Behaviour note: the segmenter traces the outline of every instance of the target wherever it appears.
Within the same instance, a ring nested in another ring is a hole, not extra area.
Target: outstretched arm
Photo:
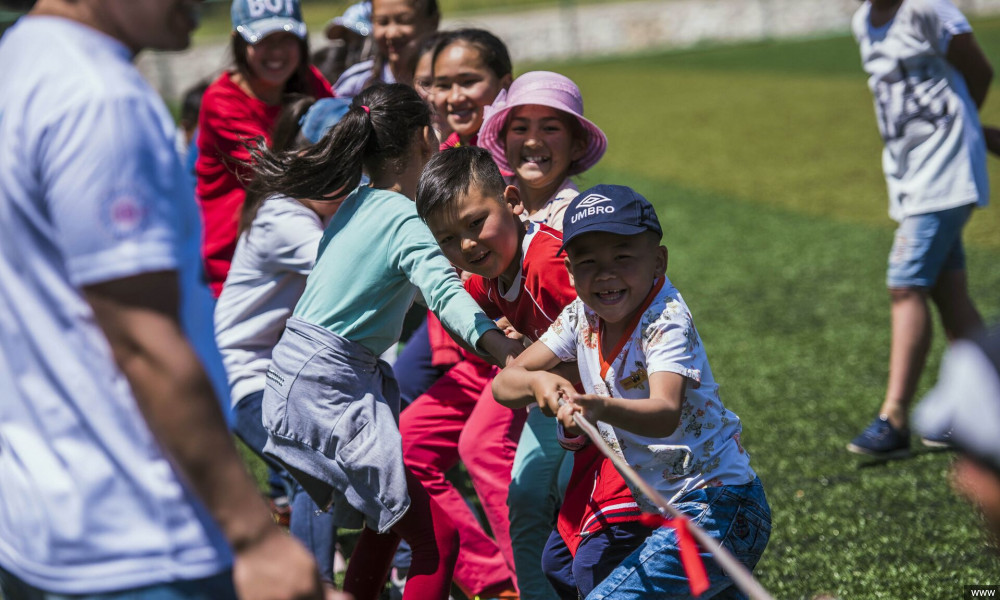
[[[236,450],[208,376],[183,331],[179,318],[179,285],[174,271],[143,274],[85,287],[84,294],[110,344],[116,362],[128,380],[144,418],[157,441],[221,527],[235,553],[234,578],[241,599],[268,600],[280,598],[317,599],[322,597],[316,565],[305,549],[277,527]]]

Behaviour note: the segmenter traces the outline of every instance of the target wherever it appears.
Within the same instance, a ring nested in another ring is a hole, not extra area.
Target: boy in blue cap
[[[625,186],[599,185],[583,192],[571,203],[564,216],[565,262],[578,295],[542,336],[494,380],[495,399],[509,406],[536,404],[552,414],[558,413],[563,434],[577,434],[572,414],[581,413],[597,425],[605,441],[662,495],[704,528],[752,569],[760,558],[771,532],[770,510],[761,485],[740,442],[742,428],[738,417],[722,405],[705,351],[683,298],[666,277],[667,249],[659,244],[663,233],[652,205],[640,194]],[[590,593],[587,598],[689,597],[690,591],[680,559],[677,537],[672,529],[657,529]],[[711,586],[708,597],[732,586],[732,580],[708,555],[704,556]],[[570,381],[549,371],[563,362],[577,362],[585,394],[578,394]],[[637,501],[647,511],[655,512],[654,504],[637,489],[632,489]]]

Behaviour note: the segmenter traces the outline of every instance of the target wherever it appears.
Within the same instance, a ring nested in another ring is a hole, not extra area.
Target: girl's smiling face
[[[461,41],[457,41],[441,50],[434,62],[433,102],[436,110],[446,124],[465,142],[479,131],[483,121],[483,108],[492,103],[500,91],[510,84],[511,74],[497,75],[484,63],[478,49]]]
[[[277,32],[265,37],[255,44],[248,46],[246,60],[252,77],[256,79],[257,84],[267,88],[283,88],[298,68],[302,59],[301,46],[301,40],[293,34],[288,32]]]
[[[415,52],[419,39],[424,35],[437,29],[437,16],[428,15],[424,0],[373,0],[372,7],[373,37],[380,51],[386,58],[394,75],[400,80]]]
[[[511,111],[504,136],[505,158],[517,176],[519,188],[525,193],[538,192],[538,200],[543,201],[552,195],[567,177],[572,163],[582,157],[586,148],[585,141],[574,134],[572,117],[563,112],[550,107],[538,105],[523,105],[515,108]]]

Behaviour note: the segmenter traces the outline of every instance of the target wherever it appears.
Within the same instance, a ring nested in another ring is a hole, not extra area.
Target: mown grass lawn
[[[946,480],[950,454],[924,451],[915,438],[913,458],[877,464],[848,454],[843,446],[871,420],[884,392],[889,335],[885,264],[894,226],[886,215],[887,202],[872,104],[853,41],[848,36],[813,41],[773,42],[578,63],[529,66],[562,71],[583,88],[587,113],[610,137],[609,151],[599,166],[579,179],[582,188],[601,182],[633,185],[657,205],[670,253],[669,274],[691,307],[726,402],[745,422],[744,438],[774,510],[774,533],[756,574],[777,599],[798,600],[829,592],[842,599],[961,599],[965,584],[1000,584],[1000,567],[970,508],[951,493]],[[1000,206],[977,213],[967,231],[968,268],[974,297],[988,322],[1000,321]],[[1000,69],[1000,19],[973,22],[980,42]],[[939,327],[920,393],[932,386],[944,344]],[[984,106],[984,121],[1000,122],[1000,90]],[[1000,188],[1000,161],[990,159],[993,186]]]
[[[610,136],[609,152],[599,166],[581,178],[581,187],[604,182],[631,184],[657,205],[671,259],[668,273],[690,304],[727,404],[745,420],[745,439],[774,510],[774,534],[756,574],[777,599],[809,598],[824,591],[845,599],[960,599],[965,584],[1000,584],[1000,565],[989,547],[970,508],[951,494],[946,479],[950,454],[925,452],[916,440],[913,458],[880,464],[858,459],[843,448],[871,419],[884,393],[889,337],[888,304],[884,283],[886,258],[892,237],[872,102],[853,41],[847,36],[814,41],[771,42],[566,65],[540,65],[567,73],[583,88],[587,114]],[[966,234],[972,292],[988,322],[1000,321],[1000,207],[977,212]],[[985,51],[1000,65],[1000,19],[973,23]],[[921,392],[933,384],[944,343],[939,327]],[[984,121],[1000,122],[1000,92],[983,107]],[[990,159],[993,186],[1000,186],[1000,161]]]

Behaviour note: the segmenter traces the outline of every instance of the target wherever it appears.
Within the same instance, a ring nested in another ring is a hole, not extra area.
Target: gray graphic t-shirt
[[[910,215],[934,212],[972,203],[985,207],[989,196],[984,144],[977,110],[962,76],[945,58],[953,36],[971,32],[969,22],[949,0],[904,0],[893,19],[883,26],[873,28],[869,18],[871,5],[866,1],[853,17],[853,32],[859,44],[864,69],[870,76],[868,82],[873,95],[878,126],[884,142],[883,165],[889,192],[889,215],[899,222]]]

